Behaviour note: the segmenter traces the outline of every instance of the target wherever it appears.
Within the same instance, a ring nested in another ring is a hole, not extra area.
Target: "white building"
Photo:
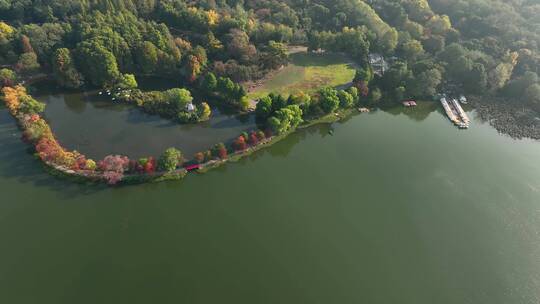
[[[374,73],[382,76],[388,68],[388,64],[382,55],[375,53],[373,53],[368,55],[369,62],[373,69]]]
[[[186,106],[186,111],[189,112],[194,112],[196,108],[195,107],[192,103],[188,103]]]

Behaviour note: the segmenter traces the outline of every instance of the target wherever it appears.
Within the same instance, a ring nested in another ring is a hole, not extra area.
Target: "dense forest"
[[[258,79],[287,62],[287,45],[307,45],[311,51],[320,49],[346,53],[365,68],[358,71],[355,81],[366,101],[375,102],[381,99],[394,100],[410,97],[430,97],[448,83],[467,93],[505,97],[508,103],[518,103],[540,111],[540,84],[538,79],[540,34],[540,0],[375,0],[200,0],[0,0],[0,81],[6,85],[39,73],[51,74],[59,85],[70,89],[85,86],[133,88],[137,86],[136,77],[152,75],[182,80],[187,86],[201,88],[209,97],[242,107],[246,106],[245,93],[239,82]],[[384,76],[374,75],[367,63],[369,53],[377,53],[389,58],[390,66]]]

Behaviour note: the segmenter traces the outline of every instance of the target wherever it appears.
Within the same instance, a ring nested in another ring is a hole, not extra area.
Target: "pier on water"
[[[465,129],[469,128],[470,120],[468,116],[459,103],[457,99],[453,99],[449,100],[445,97],[441,97],[440,101],[446,113],[449,118],[454,124],[460,128]]]

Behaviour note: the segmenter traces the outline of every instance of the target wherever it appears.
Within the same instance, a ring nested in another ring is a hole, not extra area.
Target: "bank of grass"
[[[289,95],[301,91],[311,94],[320,88],[326,86],[335,87],[348,84],[353,80],[355,73],[355,67],[353,62],[344,55],[333,53],[317,54],[305,52],[298,52],[290,55],[290,63],[285,67],[249,90],[248,95],[249,99],[257,99],[267,95],[272,92],[284,95]]]

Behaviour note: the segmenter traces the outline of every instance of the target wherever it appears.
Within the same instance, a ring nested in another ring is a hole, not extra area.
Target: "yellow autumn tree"
[[[202,102],[201,104],[201,108],[200,112],[201,112],[200,116],[200,120],[202,121],[207,120],[210,118],[211,114],[211,109],[207,102]]]
[[[490,85],[493,90],[497,90],[503,88],[510,79],[512,75],[514,68],[518,61],[520,55],[516,52],[509,52],[504,58],[502,62],[495,67],[488,75]]]
[[[7,39],[11,37],[14,31],[14,29],[9,25],[4,22],[0,21],[0,38],[5,38]]]
[[[12,115],[16,115],[20,106],[20,97],[26,95],[26,90],[23,86],[19,85],[18,85],[14,87],[5,87],[2,89],[3,97],[4,102]]]
[[[210,26],[214,26],[214,25],[218,24],[220,16],[219,15],[216,11],[212,10],[208,10],[210,11],[207,11],[207,17],[208,23]]]

